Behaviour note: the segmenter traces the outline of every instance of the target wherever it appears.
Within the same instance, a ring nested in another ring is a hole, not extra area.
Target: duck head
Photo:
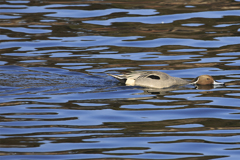
[[[212,76],[208,75],[202,75],[194,79],[191,83],[191,84],[202,85],[224,85],[224,83],[218,82],[215,81]]]

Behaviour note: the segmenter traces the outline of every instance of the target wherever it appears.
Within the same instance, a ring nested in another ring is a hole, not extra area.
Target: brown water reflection
[[[192,1],[134,1],[31,1],[0,1],[0,140],[0,153],[1,159],[131,159],[221,159],[226,160],[239,159],[239,137],[240,133],[239,114],[240,95],[239,90],[240,63],[239,40],[239,29],[240,1],[202,1],[198,0]],[[160,70],[173,76],[190,80],[202,74],[212,75],[216,80],[227,83],[226,87],[212,88],[199,88],[189,85],[176,88],[169,88],[160,90],[138,87],[131,87],[122,85],[106,74],[132,71],[133,70]]]

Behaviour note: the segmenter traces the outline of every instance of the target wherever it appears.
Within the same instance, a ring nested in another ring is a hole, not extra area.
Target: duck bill
[[[223,85],[225,84],[220,82],[214,81],[213,85]]]

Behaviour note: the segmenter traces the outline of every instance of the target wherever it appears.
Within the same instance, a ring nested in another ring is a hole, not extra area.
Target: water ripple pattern
[[[151,1],[138,0],[126,1],[122,0],[116,1],[105,0],[97,1],[35,1],[23,0],[17,1],[7,0],[0,2],[0,159],[8,160],[19,159],[55,159],[59,160],[72,159],[114,160],[118,159],[125,160],[147,159],[152,160],[160,159],[179,160],[208,159],[235,160],[240,158],[240,118],[239,114],[240,100],[240,22],[240,1],[235,0],[185,1],[166,0],[162,1],[155,0]],[[180,77],[190,81],[200,75],[208,74],[218,81],[227,84],[222,87],[185,85],[187,86],[158,89],[135,86],[126,86],[106,73],[118,74],[137,70],[161,71],[175,77]]]

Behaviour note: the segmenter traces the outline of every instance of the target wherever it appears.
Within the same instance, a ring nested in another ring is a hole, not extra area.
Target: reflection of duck
[[[127,74],[119,75],[117,75],[107,74],[117,79],[121,82],[127,84],[125,85],[134,86],[139,86],[155,88],[165,88],[170,87],[175,85],[179,85],[194,84],[199,86],[220,85],[224,85],[224,83],[221,83],[214,81],[213,77],[208,75],[202,75],[196,78],[190,83],[187,81],[183,79],[175,77],[173,77],[165,73],[157,71],[134,71]]]

